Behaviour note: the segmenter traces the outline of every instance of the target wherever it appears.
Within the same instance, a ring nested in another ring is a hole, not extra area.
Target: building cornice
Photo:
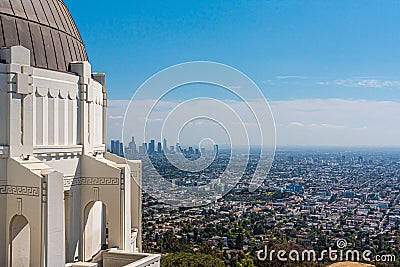
[[[56,145],[52,146],[34,146],[33,150],[33,154],[36,156],[75,156],[82,155],[83,147],[82,145],[59,146]]]

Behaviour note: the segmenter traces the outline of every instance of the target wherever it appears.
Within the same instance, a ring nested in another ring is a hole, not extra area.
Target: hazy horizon
[[[400,102],[336,99],[317,99],[274,101],[269,101],[276,127],[276,138],[278,147],[314,146],[319,147],[400,147],[400,124],[394,123],[400,115]],[[130,100],[109,100],[107,119],[107,139],[108,145],[111,139],[122,139],[122,128],[125,112]],[[159,129],[167,116],[182,100],[166,100],[160,102],[148,122],[148,142],[151,138],[162,142]],[[189,144],[195,147],[199,141],[193,137],[200,132],[212,134],[213,125],[206,121],[194,123],[180,141],[181,144]],[[249,134],[257,135],[251,130],[257,128],[257,123],[250,115],[246,116],[245,103],[234,100],[224,100],[237,111],[242,112],[246,118],[242,122],[249,130]],[[229,143],[223,133],[216,133],[215,142],[222,145]],[[143,129],[135,129],[130,136],[125,136],[124,144],[133,136],[141,136]],[[176,145],[176,136],[165,136],[168,140],[170,145]],[[203,109],[204,105],[193,105],[193,109]],[[247,146],[246,141],[242,144],[236,144],[236,146]],[[136,140],[137,144],[141,144],[143,140]],[[229,124],[230,120],[223,123]],[[254,143],[250,145],[260,145]]]

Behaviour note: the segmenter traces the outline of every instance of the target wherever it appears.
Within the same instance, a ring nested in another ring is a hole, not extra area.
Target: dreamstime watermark
[[[154,140],[141,156],[143,167],[143,178],[141,182],[143,191],[162,202],[178,206],[201,206],[217,200],[233,189],[243,177],[249,162],[251,146],[257,144],[260,149],[258,161],[252,175],[246,175],[249,190],[253,191],[259,187],[270,170],[275,153],[275,124],[269,104],[259,88],[252,80],[241,72],[229,66],[213,62],[189,62],[170,67],[154,75],[141,85],[132,98],[125,113],[122,135],[123,142],[128,144],[133,135],[137,141],[145,143]],[[179,146],[185,138],[192,141],[192,151],[196,148],[199,152],[207,142],[212,147],[221,144],[222,139],[227,146],[228,163],[224,157],[223,162],[227,163],[222,173],[207,171],[218,156],[218,148],[210,154],[205,153],[199,158],[188,158]],[[212,87],[214,91],[221,90],[233,96],[237,100],[231,101],[213,96],[213,94],[200,94],[204,86]],[[174,153],[154,153],[154,146],[160,141],[159,147],[164,140],[176,145]],[[180,99],[168,100],[168,96],[189,86],[194,96]],[[159,164],[163,164],[161,169],[174,170],[174,175],[162,175]],[[176,172],[181,176],[176,178]]]
[[[269,250],[267,244],[264,249],[257,251],[257,256],[258,260],[263,261],[272,261],[289,262],[287,261],[296,262],[322,262],[326,261],[337,262],[347,261],[360,262],[395,262],[396,259],[395,255],[388,254],[382,255],[374,255],[373,251],[367,250],[361,251],[353,249],[347,249],[348,245],[347,241],[345,239],[341,239],[336,242],[337,249],[329,248],[321,251],[309,250],[304,250],[300,251],[295,249],[290,251],[282,250]]]

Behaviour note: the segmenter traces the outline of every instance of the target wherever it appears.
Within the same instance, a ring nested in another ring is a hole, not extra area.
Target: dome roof
[[[68,72],[69,63],[76,61],[87,61],[88,59],[84,45],[78,30],[72,18],[68,9],[62,0],[0,0],[0,47],[5,47],[21,45],[27,48],[31,51],[31,66],[60,71]]]

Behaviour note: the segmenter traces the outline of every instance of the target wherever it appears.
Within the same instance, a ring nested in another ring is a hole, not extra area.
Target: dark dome
[[[87,61],[87,54],[81,37],[68,9],[62,0],[0,0],[0,47],[5,47],[21,45],[27,48],[31,51],[31,66],[67,72],[69,63],[75,61]]]

